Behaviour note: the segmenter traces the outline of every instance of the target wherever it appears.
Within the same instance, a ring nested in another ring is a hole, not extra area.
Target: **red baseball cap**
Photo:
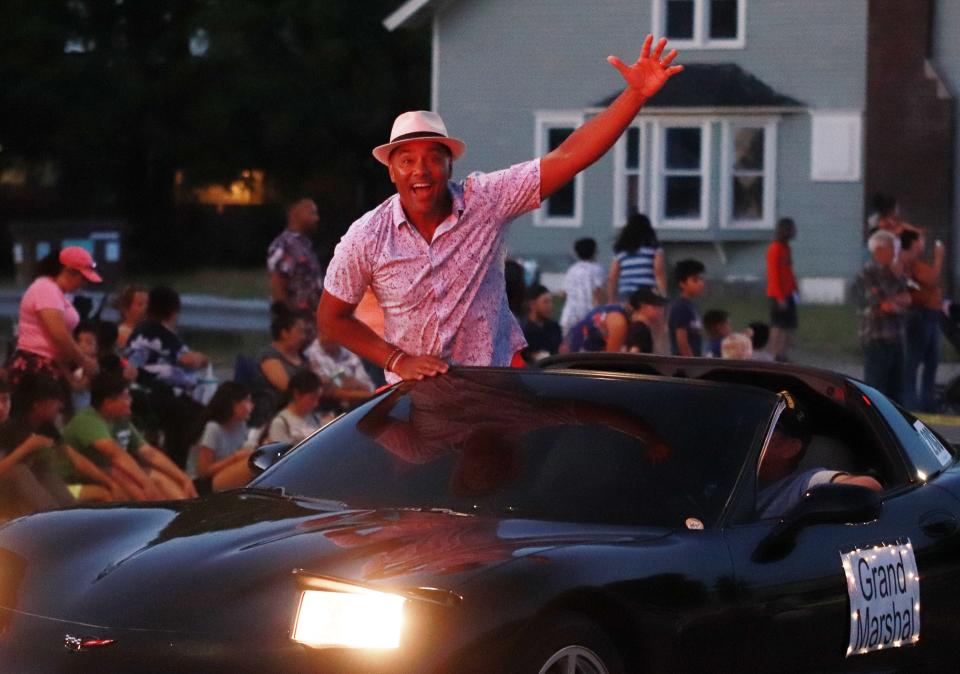
[[[71,246],[63,249],[59,255],[59,260],[62,265],[80,272],[88,281],[95,283],[102,282],[102,278],[95,270],[97,265],[92,256],[88,251],[81,247],[77,246]]]

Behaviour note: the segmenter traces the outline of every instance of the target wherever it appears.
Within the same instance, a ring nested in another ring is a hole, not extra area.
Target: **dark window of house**
[[[546,209],[549,217],[575,217],[575,182],[571,180],[552,195],[546,202]],[[565,139],[571,135],[574,129],[567,127],[548,128],[548,152],[556,149]]]
[[[698,127],[673,127],[665,130],[664,200],[664,218],[698,218],[701,214],[701,197],[703,186],[701,155],[702,129]]]
[[[764,154],[765,132],[763,128],[742,127],[735,130],[733,136],[733,153],[734,157],[733,174],[733,219],[738,220],[758,220],[764,217],[763,205],[764,199]]]
[[[738,30],[738,0],[711,0],[709,7],[709,39],[736,39]]]
[[[666,168],[671,169],[699,169],[701,162],[701,129],[697,127],[676,127],[667,129],[666,136],[667,151],[666,156]]]
[[[666,16],[665,29],[666,37],[673,39],[692,39],[694,35],[694,10],[695,4],[694,0],[667,0],[666,5]]]

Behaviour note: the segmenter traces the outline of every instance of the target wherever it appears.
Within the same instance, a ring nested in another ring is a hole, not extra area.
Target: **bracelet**
[[[393,372],[395,366],[401,357],[406,354],[399,348],[395,348],[388,357],[384,366],[384,369],[389,372]]]

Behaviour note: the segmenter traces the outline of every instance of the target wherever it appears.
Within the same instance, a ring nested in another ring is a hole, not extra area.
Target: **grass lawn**
[[[802,305],[798,307],[799,327],[795,334],[795,347],[801,351],[813,351],[824,357],[847,360],[860,358],[861,352],[858,336],[858,319],[855,306],[845,305]],[[708,294],[697,302],[702,312],[714,308],[722,308],[729,312],[734,330],[741,330],[750,323],[759,321],[769,323],[769,306],[766,297],[745,298],[717,292]]]
[[[160,274],[150,274],[131,279],[148,287],[159,285],[168,285],[182,294],[199,294],[216,295],[233,298],[250,298],[265,299],[269,297],[269,279],[265,268],[255,268],[253,269],[206,269],[180,273]]]
[[[829,367],[830,362],[859,361],[862,357],[858,334],[858,316],[856,307],[850,304],[833,305],[803,304],[798,307],[799,328],[796,332],[793,350],[798,361],[803,362],[809,361]],[[708,285],[706,293],[696,300],[701,314],[711,309],[722,309],[728,311],[733,330],[742,330],[752,322],[762,321],[769,324],[769,306],[767,298],[757,289],[717,285]],[[946,340],[942,340],[941,360],[947,362],[960,361],[960,356]],[[558,318],[562,309],[562,300],[555,302],[555,311]],[[804,357],[815,354],[815,358]]]

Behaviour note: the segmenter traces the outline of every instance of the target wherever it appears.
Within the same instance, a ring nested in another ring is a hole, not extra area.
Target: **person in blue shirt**
[[[701,356],[703,352],[702,320],[694,300],[702,294],[705,288],[705,282],[703,278],[705,267],[699,260],[686,259],[678,262],[675,267],[675,278],[681,294],[671,305],[668,312],[668,326],[671,350],[674,355],[687,356]]]
[[[857,475],[821,467],[812,467],[800,470],[800,464],[806,452],[811,434],[810,424],[805,412],[790,392],[781,391],[785,406],[760,460],[757,476],[756,512],[761,519],[780,517],[788,512],[799,503],[808,490],[823,484],[840,483],[863,487],[876,491],[882,491],[883,487],[876,479],[868,475]]]
[[[647,353],[652,347],[652,337],[649,326],[662,321],[663,308],[667,300],[648,288],[642,286],[631,294],[629,302],[605,305],[595,308],[573,327],[565,338],[564,350],[568,352],[595,351],[618,352],[622,350],[634,350]]]

